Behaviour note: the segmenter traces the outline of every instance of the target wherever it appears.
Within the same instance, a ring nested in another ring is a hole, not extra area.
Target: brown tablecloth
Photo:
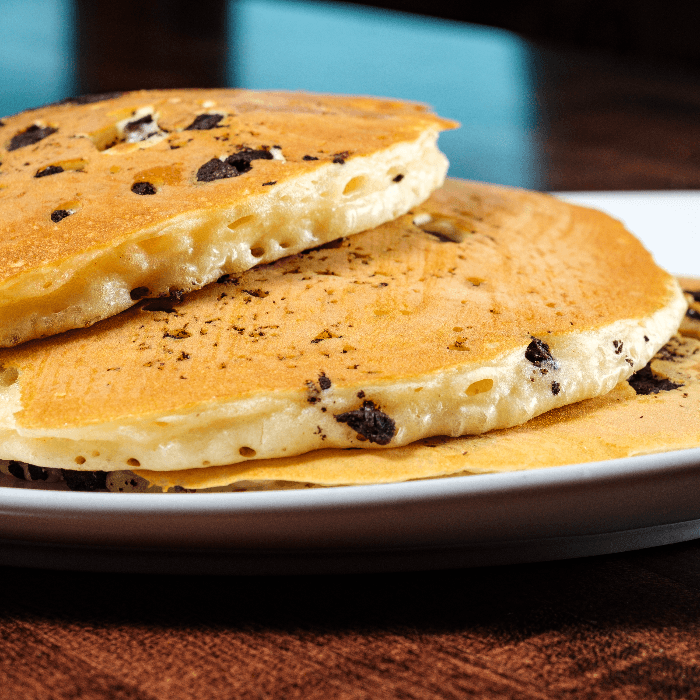
[[[3,593],[0,617],[0,699],[159,699],[358,698],[490,698],[700,698],[700,541],[636,552],[568,561],[482,569],[377,575],[237,578],[119,575],[0,569]]]

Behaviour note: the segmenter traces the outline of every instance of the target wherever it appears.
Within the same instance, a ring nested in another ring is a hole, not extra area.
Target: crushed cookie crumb
[[[372,400],[363,401],[362,407],[353,411],[335,415],[336,422],[345,423],[358,433],[358,439],[365,439],[372,443],[383,445],[388,444],[396,433],[396,426],[394,420],[376,406]]]
[[[349,151],[342,151],[334,154],[332,162],[336,164],[341,164],[341,165],[345,164],[346,160],[349,155]]]
[[[32,145],[57,132],[57,129],[52,127],[42,127],[34,124],[23,131],[17,133],[10,141],[7,147],[7,151],[13,151],[26,146]]]
[[[545,368],[558,369],[558,363],[552,355],[548,344],[541,340],[531,336],[532,340],[527,347],[525,353],[525,358],[535,366],[541,368]]]
[[[264,298],[269,296],[269,291],[267,291],[260,289],[251,290],[243,289],[242,292],[252,297],[260,298]]]
[[[155,195],[157,192],[156,187],[152,183],[146,182],[137,182],[132,185],[131,190],[134,193],[138,195]]]
[[[51,212],[50,218],[53,223],[58,223],[67,217],[71,215],[72,212],[64,209],[58,209]]]
[[[35,178],[39,178],[59,173],[64,172],[64,168],[59,165],[50,165],[45,167],[38,170],[34,176]]]
[[[191,334],[184,328],[171,331],[167,331],[163,334],[163,338],[171,338],[180,340],[185,339],[191,337]]]
[[[210,182],[221,179],[225,179],[233,177],[237,177],[240,173],[237,169],[226,162],[217,158],[213,158],[201,166],[197,171],[196,178],[198,182]]]
[[[219,122],[223,119],[223,115],[219,114],[201,114],[196,116],[193,122],[183,130],[210,130],[219,126]]]
[[[656,394],[662,391],[670,391],[678,388],[683,385],[674,382],[666,378],[662,378],[655,375],[651,369],[650,363],[635,373],[627,380],[630,385],[638,395],[647,395]]]

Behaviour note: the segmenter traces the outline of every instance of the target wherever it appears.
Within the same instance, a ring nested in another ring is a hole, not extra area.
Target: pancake
[[[427,438],[393,450],[320,450],[293,458],[252,461],[246,464],[176,472],[159,472],[138,470],[134,473],[115,473],[108,476],[104,485],[112,490],[251,490],[387,483],[438,477],[516,471],[606,460],[696,447],[700,447],[700,340],[679,336],[672,338],[647,366],[607,394],[548,412],[520,426],[476,436]]]
[[[434,116],[421,105],[383,99],[232,90],[135,91],[130,93],[79,98],[0,119],[0,347],[92,324],[132,306],[138,299],[182,294],[216,280],[342,236],[353,234],[397,217],[424,200],[444,179],[448,162],[435,146],[439,131],[457,124]]]
[[[547,195],[463,181],[452,181],[412,212],[373,230],[227,278],[178,300],[150,300],[95,326],[0,351],[0,458],[65,469],[115,471],[133,468],[168,471],[234,464],[253,459],[289,457],[320,449],[357,447],[378,450],[400,447],[430,436],[473,434],[518,425],[548,410],[606,393],[643,366],[676,330],[687,306],[676,281],[653,263],[652,257],[620,223],[599,212],[567,204]]]
[[[16,462],[0,462],[0,485],[84,490],[106,489],[116,492],[149,491],[156,492],[273,490],[388,483],[420,479],[526,470],[628,457],[700,446],[700,341],[692,337],[676,336],[669,341],[646,366],[605,395],[550,411],[520,426],[476,436],[453,438],[442,436],[424,439],[392,450],[323,449],[295,457],[251,461],[244,464],[169,472],[157,472],[144,470],[94,473],[42,468]]]

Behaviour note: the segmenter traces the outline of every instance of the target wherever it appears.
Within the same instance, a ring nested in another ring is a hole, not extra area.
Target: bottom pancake
[[[139,470],[108,473],[37,468],[18,462],[3,462],[0,466],[0,485],[48,485],[76,490],[145,491],[241,491],[388,483],[430,478],[523,470],[599,461],[700,446],[700,339],[678,335],[671,339],[646,366],[606,395],[556,409],[516,427],[473,436],[427,438],[403,447],[385,450],[327,449],[288,458],[249,461],[243,464],[169,472]]]

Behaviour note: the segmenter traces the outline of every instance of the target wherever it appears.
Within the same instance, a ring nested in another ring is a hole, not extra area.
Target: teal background
[[[532,188],[542,187],[544,179],[541,151],[538,141],[538,114],[531,48],[526,41],[504,30],[340,3],[287,0],[230,0],[227,7],[225,84],[232,86],[263,89],[282,89],[376,95],[414,100],[430,104],[440,115],[458,120],[462,128],[442,134],[439,144],[451,161],[450,175]],[[80,93],[75,0],[0,0],[0,115],[6,115]],[[128,10],[138,22],[137,7]]]

